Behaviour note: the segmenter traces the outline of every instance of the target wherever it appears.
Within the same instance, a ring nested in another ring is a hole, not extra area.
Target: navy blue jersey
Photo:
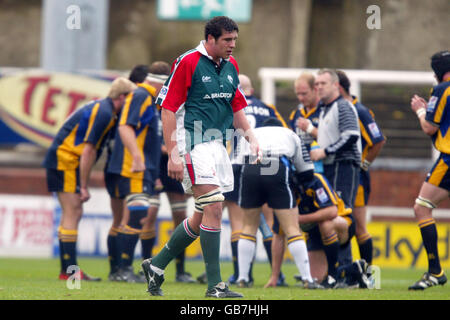
[[[121,113],[118,125],[128,125],[134,128],[137,144],[139,148],[147,170],[144,172],[131,172],[131,168],[133,161],[132,157],[129,151],[125,148],[118,132],[116,132],[114,145],[107,171],[127,177],[136,179],[143,178],[147,171],[151,171],[154,180],[158,175],[159,166],[161,147],[161,140],[159,124],[159,113],[153,99],[156,92],[155,88],[142,82],[133,92],[128,95]]]
[[[310,146],[314,139],[311,135],[303,131],[296,126],[296,122],[298,118],[303,117],[301,118],[309,119],[317,129],[319,123],[320,109],[318,105],[308,112],[307,112],[305,107],[301,103],[296,109],[292,111],[289,117],[289,124],[290,128],[300,136],[303,140],[309,151]]]
[[[51,146],[48,150],[45,158],[43,164],[45,168],[61,170],[72,170],[79,167],[79,161],[86,142],[94,145],[97,151],[97,159],[99,158],[110,131],[114,127],[117,117],[114,111],[114,106],[110,97],[105,99],[97,100],[91,102],[74,112],[65,122],[56,135]]]
[[[299,198],[299,202],[298,206],[300,214],[308,214],[313,213],[321,209],[332,206],[338,206],[338,215],[343,216],[351,214],[351,209],[346,208],[344,204],[332,187],[324,175],[318,173],[314,173],[314,178],[305,188],[301,187],[297,188]]]
[[[448,78],[433,88],[427,107],[426,120],[439,127],[439,129],[431,138],[436,149],[441,152],[446,154],[450,154],[450,116],[450,79]]]
[[[244,109],[245,114],[247,119],[249,123],[252,128],[256,128],[261,127],[264,121],[269,118],[276,118],[282,122],[283,126],[287,127],[286,123],[282,117],[278,112],[275,106],[268,104],[264,103],[258,99],[252,96],[245,96],[248,105]]]
[[[368,149],[377,143],[386,140],[382,133],[380,129],[377,125],[374,119],[372,112],[358,101],[356,97],[353,97],[353,102],[352,102],[356,109],[358,114],[361,134],[362,154],[362,161],[364,160],[368,152]]]

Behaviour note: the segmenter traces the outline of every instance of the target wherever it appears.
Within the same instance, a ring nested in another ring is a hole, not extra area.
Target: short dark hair
[[[450,52],[447,50],[443,51],[441,51],[434,54],[431,58],[431,67],[436,75],[440,83],[443,81],[443,77],[445,73],[450,72]]]
[[[337,70],[336,73],[337,74],[339,79],[339,83],[347,94],[349,94],[350,90],[349,92],[350,86],[351,84],[349,79],[345,73],[346,72],[340,71],[342,70]]]
[[[273,117],[270,117],[263,121],[262,125],[263,127],[270,126],[278,126],[283,127],[283,126],[282,122],[278,119]]]
[[[147,75],[149,72],[149,67],[146,65],[141,64],[135,66],[130,73],[129,78],[129,80],[135,83],[142,83],[146,79]]]
[[[171,68],[169,64],[167,62],[161,61],[156,61],[151,64],[148,74],[149,73],[150,73],[158,75],[170,75]]]
[[[218,16],[211,19],[206,23],[205,28],[205,40],[209,39],[208,38],[208,35],[212,35],[215,39],[217,39],[222,35],[223,31],[230,32],[236,31],[239,32],[238,25],[233,20],[228,17],[224,16]]]

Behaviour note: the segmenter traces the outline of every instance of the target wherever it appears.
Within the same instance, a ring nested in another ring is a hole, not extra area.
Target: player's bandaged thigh
[[[177,211],[186,211],[187,207],[187,201],[185,200],[181,201],[174,202],[170,204],[172,212]]]
[[[195,199],[195,207],[196,211],[201,212],[203,212],[204,208],[208,205],[219,202],[223,202],[225,199],[220,189],[221,188],[217,188],[213,190],[196,198]]]
[[[150,196],[149,199],[149,206],[159,208],[160,206],[160,199],[159,195],[154,195],[156,196]]]
[[[126,200],[126,205],[130,212],[129,220],[127,225],[132,228],[139,229],[143,228],[140,221],[146,217],[148,209],[150,206],[150,198],[148,194],[142,193],[136,194],[131,194],[126,197],[125,202]]]
[[[431,209],[433,209],[437,207],[434,203],[427,199],[419,196],[419,197],[416,198],[415,203],[420,206]]]

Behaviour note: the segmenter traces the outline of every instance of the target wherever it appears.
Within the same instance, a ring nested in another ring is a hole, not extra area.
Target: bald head
[[[252,86],[251,81],[249,77],[243,74],[240,74],[239,77],[240,84],[242,89],[247,96],[253,95],[253,92],[254,90]]]

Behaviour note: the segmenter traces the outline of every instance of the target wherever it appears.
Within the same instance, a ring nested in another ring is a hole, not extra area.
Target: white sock
[[[256,249],[256,242],[249,240],[240,238],[238,242],[238,259],[239,273],[238,282],[242,280],[249,281],[249,276],[248,278],[251,263],[253,259]]]
[[[297,240],[288,244],[288,248],[290,252],[294,259],[296,265],[303,279],[308,281],[312,281],[312,277],[310,271],[310,267],[308,254],[306,244],[304,240]]]

